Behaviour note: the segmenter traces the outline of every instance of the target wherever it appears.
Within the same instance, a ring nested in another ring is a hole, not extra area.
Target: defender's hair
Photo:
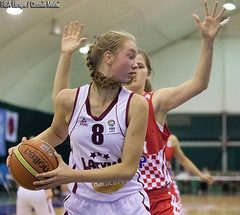
[[[151,75],[153,71],[151,65],[150,60],[146,53],[142,50],[140,48],[138,51],[138,55],[139,54],[144,58],[145,62],[146,65],[148,70],[148,74],[149,76]],[[150,92],[154,89],[152,89],[152,85],[150,81],[150,80],[147,79],[145,83],[144,91],[146,92]]]

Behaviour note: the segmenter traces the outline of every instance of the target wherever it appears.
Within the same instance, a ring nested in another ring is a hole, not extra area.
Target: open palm
[[[208,5],[206,0],[204,1],[205,17],[205,18],[203,22],[201,22],[199,17],[195,14],[193,14],[193,16],[197,24],[199,32],[200,32],[203,38],[214,39],[218,33],[221,27],[220,20],[226,9],[224,7],[217,15],[217,12],[218,2],[215,2],[212,13],[210,15],[209,12]]]
[[[65,27],[64,30],[61,46],[61,51],[64,52],[72,53],[81,46],[82,46],[83,42],[87,40],[87,38],[85,37],[80,37],[83,30],[84,25],[83,24],[79,24],[78,21],[74,21],[76,22],[71,22],[70,25]]]

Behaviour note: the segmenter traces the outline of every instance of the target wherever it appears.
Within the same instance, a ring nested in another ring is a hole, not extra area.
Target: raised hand
[[[81,37],[81,34],[83,30],[84,25],[79,23],[78,21],[73,21],[68,25],[70,26],[65,26],[62,39],[61,47],[61,51],[64,52],[69,53],[71,54],[83,44],[83,42],[87,40],[87,37]]]
[[[209,10],[207,0],[204,1],[205,19],[204,18],[203,22],[201,22],[199,16],[195,14],[193,14],[193,16],[197,24],[198,28],[199,31],[204,39],[207,39],[214,40],[214,39],[217,35],[222,25],[220,21],[226,9],[223,7],[219,13],[217,14],[218,1],[216,1],[213,7],[212,13],[210,15]]]

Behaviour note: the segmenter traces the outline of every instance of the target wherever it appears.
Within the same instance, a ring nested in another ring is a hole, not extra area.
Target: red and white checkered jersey
[[[166,164],[165,153],[165,149],[170,132],[169,131],[166,124],[164,126],[162,132],[161,130],[157,122],[156,122],[153,108],[152,103],[152,98],[153,92],[149,92],[144,94],[144,96],[148,102],[149,106],[149,112],[148,125],[144,148],[144,150],[141,158],[139,167],[144,183],[144,190],[150,190],[159,189],[166,186],[171,184],[172,182],[171,178],[168,171]]]
[[[174,180],[175,176],[175,175],[172,169],[171,163],[174,155],[175,149],[172,145],[172,143],[170,139],[170,137],[167,142],[166,149],[165,148],[166,164],[169,171],[169,173],[172,179]]]

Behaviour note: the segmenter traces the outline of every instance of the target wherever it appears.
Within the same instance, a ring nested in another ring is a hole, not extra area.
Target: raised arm
[[[208,7],[207,1],[204,1],[205,19],[201,22],[199,16],[193,13],[193,18],[195,19],[197,26],[202,38],[202,44],[200,56],[194,76],[191,79],[176,87],[159,89],[154,94],[153,101],[156,109],[159,115],[157,120],[161,123],[164,119],[167,112],[177,107],[190,99],[200,93],[208,87],[212,66],[213,52],[213,48],[214,40],[222,26],[220,23],[221,18],[225,11],[225,8],[222,8],[218,15],[217,12],[218,2],[215,2],[212,12],[210,14]]]
[[[212,176],[208,175],[202,173],[192,161],[185,155],[180,146],[178,138],[174,135],[172,135],[169,137],[175,149],[174,154],[174,156],[181,165],[187,170],[191,172],[200,178],[201,180],[206,181],[210,184],[214,181],[213,180]]]
[[[83,24],[79,24],[78,21],[70,22],[69,26],[65,26],[62,39],[61,46],[61,52],[56,72],[54,82],[52,97],[53,103],[55,100],[57,95],[62,89],[69,88],[69,75],[71,60],[73,54],[82,44],[88,38],[84,37],[80,37],[83,30],[84,25]]]

